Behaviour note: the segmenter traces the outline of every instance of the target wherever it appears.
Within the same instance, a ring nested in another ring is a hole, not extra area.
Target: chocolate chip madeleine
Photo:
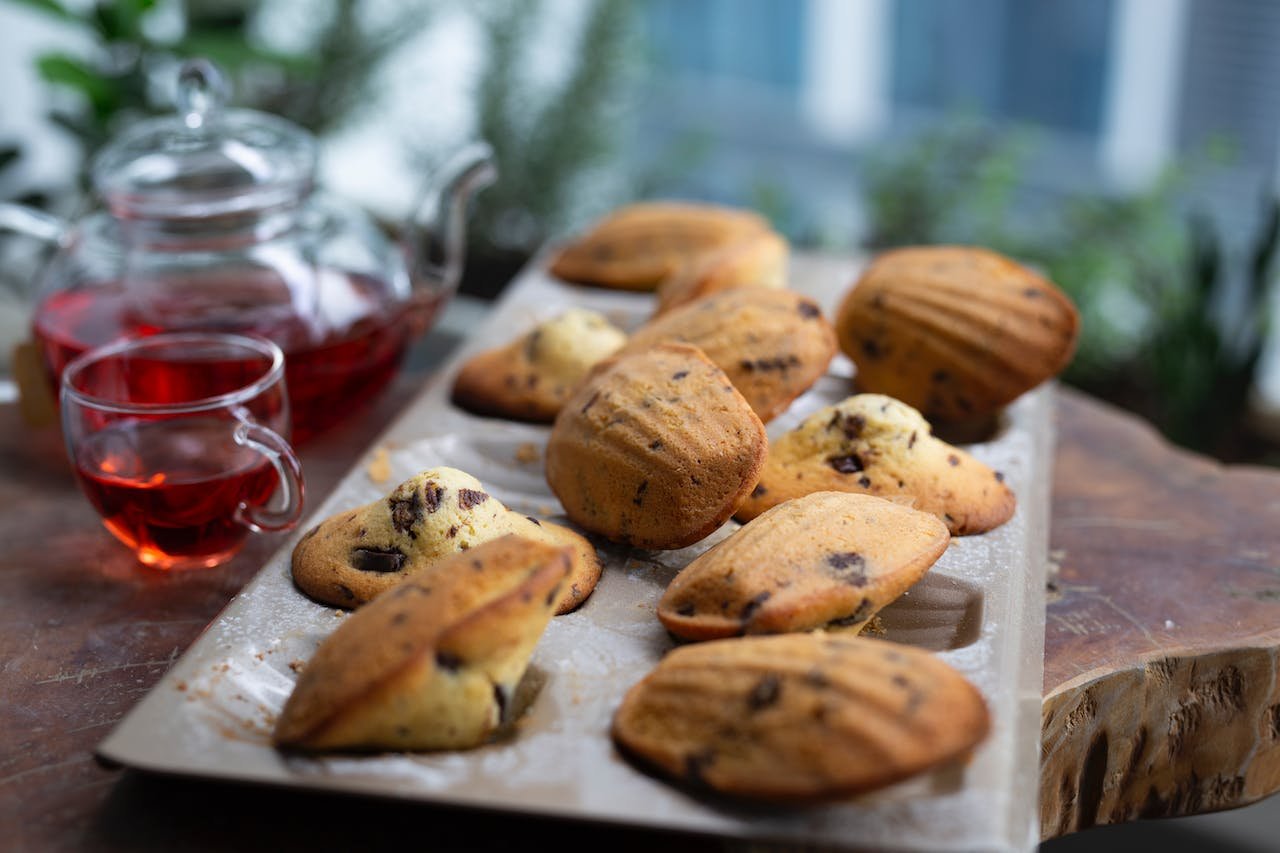
[[[585,234],[563,248],[552,261],[550,271],[554,276],[570,282],[627,290],[649,291],[702,255],[769,229],[768,223],[760,216],[749,211],[713,205],[667,201],[637,203],[620,208],[601,220]]]
[[[819,628],[857,633],[877,612],[918,581],[945,551],[951,538],[946,527],[936,516],[869,495],[820,491],[775,506],[691,562],[670,583],[657,608],[658,617],[671,633],[686,640],[706,640],[742,635],[807,631]]]
[[[458,749],[481,745],[505,722],[516,687],[553,612],[570,569],[571,551],[508,535],[434,563],[346,619],[320,646],[302,673],[276,724],[273,741],[282,748],[312,751],[342,749]]]
[[[694,346],[662,343],[638,352],[617,356],[601,364],[565,405],[552,428],[546,451],[546,479],[573,522],[612,540],[642,548],[675,550],[700,540],[727,520],[755,483],[766,446],[764,426],[721,369]]]
[[[824,373],[837,348],[835,331],[814,301],[793,291],[752,288],[722,292],[686,304],[650,321],[634,333],[623,351],[632,353],[662,340],[692,344],[723,369],[762,421],[767,422],[782,412]]]
[[[661,282],[657,290],[658,306],[656,312],[659,316],[687,303],[727,290],[742,288],[782,288],[786,287],[789,246],[785,238],[773,231],[762,231],[695,258]]]
[[[534,422],[550,423],[573,390],[595,364],[617,351],[626,341],[626,334],[612,325],[604,316],[589,310],[574,308],[547,320],[508,345],[479,353],[464,363],[455,379],[452,394],[454,403],[473,413]]]
[[[999,254],[985,249],[961,246],[932,246],[898,249],[879,256],[844,298],[835,319],[841,347],[857,366],[856,381],[860,390],[890,395],[920,410],[931,419],[963,421],[987,417],[1025,392],[1063,370],[1074,351],[1079,328],[1078,313],[1066,295],[1045,278]]]
[[[720,640],[681,647],[669,653],[648,676],[628,691],[613,719],[612,736],[620,750],[666,777],[689,786],[742,797],[793,802],[829,800],[880,788],[967,756],[986,736],[991,725],[983,696],[963,676],[929,652],[877,640],[817,633]]]
[[[736,515],[744,522],[783,502],[815,491],[845,491],[913,501],[915,508],[939,516],[955,536],[980,533],[1005,523],[1015,512],[1016,499],[1000,475],[964,451],[933,437],[929,423],[915,409],[884,395],[860,394],[813,413],[796,428],[772,441],[758,484]]]
[[[515,513],[489,494],[477,479],[457,469],[443,467],[426,470],[396,487],[387,497],[326,519],[300,539],[292,554],[291,569],[295,584],[312,599],[342,607],[354,607],[370,601],[400,581],[446,557],[509,534],[570,548],[573,555],[570,581],[564,585],[557,611],[562,614],[576,608],[591,594],[603,569],[593,546],[584,537],[564,527]]]

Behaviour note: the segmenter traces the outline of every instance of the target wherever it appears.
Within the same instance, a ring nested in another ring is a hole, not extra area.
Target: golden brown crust
[[[893,396],[938,420],[965,420],[988,415],[1060,371],[1069,363],[1078,335],[1078,314],[1069,299],[1049,281],[1004,256],[982,248],[958,246],[933,246],[898,249],[879,256],[842,301],[835,320],[841,348],[856,363],[859,389]]]
[[[880,498],[841,492],[819,492],[776,505],[693,561],[672,580],[658,606],[658,617],[671,633],[686,640],[706,640],[749,634],[771,634],[818,629],[857,633],[881,609],[918,581],[945,551],[951,537],[939,518]]]
[[[622,352],[634,352],[660,341],[687,343],[698,347],[728,375],[733,384],[765,423],[787,409],[790,403],[823,375],[837,348],[835,331],[812,299],[787,290],[739,289],[718,293],[683,305],[648,322],[634,333]]]
[[[742,797],[793,802],[819,802],[877,789],[967,756],[989,731],[989,714],[981,694],[955,670],[926,651],[876,640],[818,633],[720,640],[677,648],[625,696],[613,720],[612,736],[621,750],[664,775],[690,786]]]
[[[675,549],[700,540],[725,522],[756,482],[767,441],[762,423],[721,370],[695,347],[664,342],[642,351],[602,362],[563,408],[552,429],[546,451],[547,481],[575,524],[618,542],[649,549]]]
[[[934,437],[920,413],[900,402],[882,395],[860,394],[815,412],[793,430],[772,441],[758,484],[735,516],[743,522],[782,502],[817,491],[859,492],[914,503],[915,508],[936,515],[944,521],[954,536],[980,533],[1005,523],[1014,513],[1017,501],[1001,475],[965,452]]]
[[[576,608],[591,594],[603,569],[594,547],[583,537],[567,528],[514,513],[487,492],[480,482],[464,472],[445,467],[426,470],[401,484],[383,499],[327,518],[300,540],[292,553],[291,572],[296,585],[312,599],[344,608],[363,605],[411,575],[452,554],[512,533],[554,545],[571,547],[573,556],[570,582],[564,588],[557,613],[566,613]]]
[[[682,305],[722,291],[740,288],[786,288],[789,246],[785,238],[773,231],[765,231],[754,234],[693,259],[662,281],[657,290],[658,306],[655,313],[661,315]]]
[[[589,231],[559,251],[549,267],[552,275],[569,282],[628,290],[651,291],[695,257],[769,228],[766,220],[749,211],[706,204],[666,201],[636,203],[620,208],[594,225]]]
[[[611,325],[606,318],[596,312],[574,308],[549,319],[507,345],[478,353],[463,364],[455,378],[451,399],[456,405],[475,414],[549,424],[573,390],[595,364],[618,350],[626,342],[626,334]]]
[[[394,590],[348,617],[320,646],[303,671],[275,726],[274,743],[290,749],[425,749],[469,747],[483,742],[500,724],[507,703],[548,620],[569,570],[570,551],[514,536],[507,536],[437,562],[401,582]]]

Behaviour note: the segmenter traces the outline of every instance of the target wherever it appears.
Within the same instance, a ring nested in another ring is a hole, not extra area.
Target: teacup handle
[[[304,488],[301,465],[292,448],[280,435],[268,428],[255,423],[242,420],[234,429],[234,439],[237,444],[251,448],[266,457],[275,469],[286,504],[279,510],[250,506],[242,501],[237,509],[235,518],[254,532],[271,532],[285,530],[294,526],[302,515]]]

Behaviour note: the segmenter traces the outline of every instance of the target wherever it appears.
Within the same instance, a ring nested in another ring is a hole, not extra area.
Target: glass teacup
[[[102,517],[106,528],[148,566],[164,569],[208,568],[226,561],[239,551],[250,532],[286,530],[296,525],[303,507],[303,483],[299,461],[287,441],[290,419],[282,350],[266,339],[233,334],[192,332],[127,338],[88,352],[68,364],[61,377],[61,411],[64,439],[82,488]],[[269,506],[278,489],[278,506]]]

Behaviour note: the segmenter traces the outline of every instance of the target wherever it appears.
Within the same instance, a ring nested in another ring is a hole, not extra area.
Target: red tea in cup
[[[166,569],[209,567],[225,561],[237,552],[250,532],[291,528],[301,513],[302,485],[299,463],[283,436],[288,434],[288,406],[283,377],[283,357],[275,345],[257,338],[209,333],[184,333],[127,340],[91,352],[69,364],[61,382],[64,437],[84,491],[103,518],[105,526],[145,564]],[[282,509],[268,507],[273,495],[282,484]]]

